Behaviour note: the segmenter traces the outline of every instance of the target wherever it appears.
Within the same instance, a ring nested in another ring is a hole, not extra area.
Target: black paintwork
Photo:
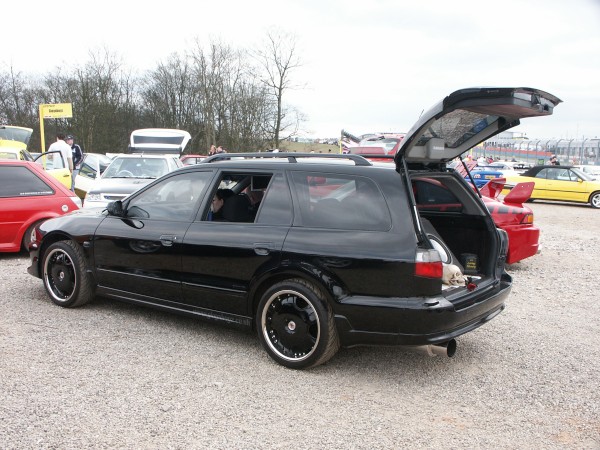
[[[155,220],[126,217],[128,203],[162,180],[158,180],[123,202],[124,217],[118,216],[120,204],[111,205],[110,211],[85,210],[45,222],[39,229],[41,240],[37,249],[31,249],[31,275],[40,276],[40,257],[49,244],[58,239],[71,239],[82,245],[89,270],[94,276],[97,294],[180,313],[189,314],[247,327],[252,326],[256,306],[266,288],[285,278],[305,278],[323,289],[332,308],[342,345],[377,344],[424,344],[445,342],[483,324],[504,308],[504,302],[510,290],[510,277],[495,270],[494,264],[502,259],[500,238],[487,211],[467,187],[461,194],[477,214],[471,215],[431,213],[429,219],[436,223],[447,241],[455,241],[456,250],[479,254],[483,276],[474,292],[462,288],[452,295],[442,291],[440,280],[414,276],[415,252],[429,244],[419,241],[418,226],[414,221],[407,193],[400,173],[388,168],[332,164],[303,164],[225,161],[208,164],[211,170],[265,171],[284,173],[296,170],[359,175],[374,180],[386,199],[392,226],[386,231],[339,230],[302,227],[295,201],[288,206],[293,210],[294,222],[287,226],[249,223],[208,222],[201,220],[211,197],[207,194],[197,205],[198,211],[191,220]],[[173,175],[207,169],[206,163],[179,169]],[[473,235],[479,236],[480,246],[473,246]],[[445,173],[446,178],[456,175]]]

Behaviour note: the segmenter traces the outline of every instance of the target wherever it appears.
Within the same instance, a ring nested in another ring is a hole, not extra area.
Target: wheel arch
[[[43,256],[46,252],[49,247],[53,244],[60,241],[72,241],[76,243],[81,246],[81,242],[69,234],[62,231],[54,231],[44,236],[41,246],[39,250],[38,269],[38,273],[43,273]],[[84,254],[86,258],[86,264],[88,268],[87,272],[92,274],[95,283],[95,272],[89,268],[93,266],[90,260],[90,256],[88,252],[84,247]]]
[[[596,195],[600,195],[600,191],[595,191],[591,193],[588,199],[588,201],[592,207],[599,208],[593,205],[593,199]]]
[[[296,267],[288,267],[284,269],[264,274],[253,283],[249,292],[249,298],[251,301],[251,314],[252,318],[256,317],[258,306],[263,295],[271,286],[283,281],[295,279],[301,279],[314,284],[322,291],[325,296],[326,307],[328,306],[333,310],[337,298],[342,296],[335,291],[342,291],[341,287],[332,280],[336,279],[330,274],[324,273],[322,269],[315,267],[298,266]]]

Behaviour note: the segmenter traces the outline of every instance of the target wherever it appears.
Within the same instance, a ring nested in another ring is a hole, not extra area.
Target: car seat
[[[226,199],[223,206],[222,215],[226,221],[235,222],[252,222],[250,207],[250,199],[244,194],[237,194]]]

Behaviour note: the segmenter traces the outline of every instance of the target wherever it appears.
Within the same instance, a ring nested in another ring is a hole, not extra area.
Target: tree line
[[[68,119],[49,119],[44,122],[45,141],[47,145],[54,141],[56,133],[60,131],[73,135],[86,152],[103,153],[120,153],[127,148],[131,131],[142,128],[176,128],[188,131],[193,137],[185,153],[205,154],[212,144],[220,145],[229,151],[255,151],[279,147],[279,141],[295,135],[303,119],[301,113],[283,101],[286,91],[298,87],[291,84],[291,74],[300,64],[293,36],[280,31],[268,32],[261,47],[256,49],[238,49],[218,41],[212,41],[203,46],[197,39],[192,49],[173,53],[153,69],[137,76],[124,65],[117,55],[106,48],[90,52],[88,61],[81,65],[49,71],[41,76],[34,76],[15,71],[12,67],[0,72],[0,123],[32,128],[34,132],[28,147],[32,151],[41,151],[39,104],[72,103],[73,117]]]

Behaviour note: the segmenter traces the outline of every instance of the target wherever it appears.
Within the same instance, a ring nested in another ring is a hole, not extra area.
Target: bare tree
[[[293,134],[297,130],[301,116],[295,109],[286,107],[283,101],[284,94],[289,89],[300,88],[292,83],[291,74],[294,70],[301,66],[301,61],[297,53],[295,36],[280,30],[267,32],[266,41],[263,47],[254,52],[256,58],[264,72],[263,82],[272,98],[275,105],[274,112],[269,130],[265,130],[271,134],[274,147],[279,147],[279,142],[283,133]]]

